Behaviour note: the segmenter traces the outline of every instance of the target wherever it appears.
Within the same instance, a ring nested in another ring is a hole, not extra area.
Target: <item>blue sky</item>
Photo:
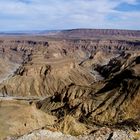
[[[140,0],[0,0],[0,31],[26,30],[50,30],[78,28],[106,28],[127,29],[136,29],[140,30]]]

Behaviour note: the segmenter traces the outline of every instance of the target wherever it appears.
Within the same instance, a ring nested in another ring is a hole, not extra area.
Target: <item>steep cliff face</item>
[[[5,133],[4,136],[13,135],[14,137],[23,135],[28,136],[28,132],[32,130],[32,134],[41,133],[42,129],[49,129],[55,131],[60,131],[67,134],[76,135],[89,135],[88,139],[97,139],[99,135],[104,139],[115,138],[120,134],[127,138],[132,136],[128,135],[127,131],[131,133],[139,132],[140,122],[139,110],[140,90],[140,51],[139,32],[122,32],[116,30],[111,33],[115,38],[93,38],[89,38],[89,36],[93,35],[90,30],[88,38],[67,37],[68,34],[75,34],[74,31],[65,32],[60,34],[67,34],[63,37],[57,38],[57,36],[51,37],[19,37],[1,38],[0,45],[0,81],[0,94],[2,96],[0,107],[0,113],[2,114],[4,108],[9,108],[10,112],[17,108],[19,108],[12,115],[17,117],[19,121],[22,115],[16,115],[17,111],[23,107],[23,114],[29,112],[31,114],[24,115],[22,123],[17,122],[9,117],[10,115],[4,112],[7,116],[8,122],[14,124],[9,133]],[[3,100],[10,97],[10,106],[6,106],[4,103],[9,102]],[[84,36],[88,33],[80,33],[84,31],[78,31],[76,35]],[[124,35],[125,38],[116,38],[117,34]],[[110,34],[106,29],[103,35]],[[37,130],[33,132],[33,123]],[[24,117],[31,118],[30,122],[24,118]],[[51,123],[45,120],[47,119],[53,120]],[[2,129],[0,126],[0,133],[3,133]],[[4,123],[4,117],[0,121]],[[26,126],[23,124],[27,123],[31,124]],[[5,128],[7,128],[8,124],[5,124]],[[49,132],[44,130],[44,134]],[[12,106],[14,101],[14,107],[9,107]],[[101,33],[99,30],[99,36]]]
[[[125,51],[127,52],[131,51],[132,52],[139,51],[140,47],[138,41],[108,40],[82,40],[78,39],[70,40],[56,40],[48,39],[48,41],[41,40],[41,41],[34,38],[33,41],[20,39],[16,40],[15,38],[13,39],[8,39],[4,41],[1,41],[1,59],[6,59],[15,65],[20,64],[20,67],[16,70],[15,68],[15,73],[12,77],[5,81],[0,85],[0,91],[3,95],[22,96],[43,96],[43,97],[47,96],[52,95],[56,92],[61,91],[64,87],[69,85],[73,83],[77,85],[89,85],[94,82],[102,80],[104,76],[98,73],[99,66],[96,65],[102,65],[107,63],[112,58],[116,57],[121,54]],[[97,66],[97,69],[93,68]]]
[[[139,115],[139,111],[140,111],[138,106],[140,94],[140,76],[139,78],[140,73],[139,68],[140,64],[139,59],[140,56],[131,56],[128,60],[120,59],[126,61],[119,65],[115,64],[118,68],[115,72],[113,71],[114,67],[110,68],[110,64],[113,60],[110,61],[105,67],[110,69],[109,76],[101,82],[95,83],[89,86],[81,86],[74,84],[72,84],[62,89],[62,91],[58,92],[53,96],[44,100],[38,102],[36,107],[50,114],[57,116],[58,119],[60,119],[57,124],[63,132],[68,133],[75,134],[79,133],[81,134],[85,132],[90,133],[90,132],[99,128],[103,126],[114,127],[120,127],[124,128],[126,127],[130,129],[137,130],[140,124]],[[77,128],[78,124],[82,127],[78,130],[73,126],[69,126],[73,121],[77,121]],[[68,116],[72,116],[73,120],[72,122],[68,122],[72,119],[67,119]],[[83,123],[83,128],[80,124]],[[117,58],[118,60],[121,56]],[[63,129],[66,127],[68,129]],[[102,69],[105,70],[107,69]]]

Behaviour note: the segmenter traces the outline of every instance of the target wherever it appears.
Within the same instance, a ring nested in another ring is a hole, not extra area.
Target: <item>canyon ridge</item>
[[[140,53],[140,30],[92,29],[73,29],[71,30],[67,30],[48,32],[43,32],[31,34],[22,34],[18,35],[14,34],[1,34],[0,37],[0,140],[58,140],[56,139],[65,140],[140,140]]]

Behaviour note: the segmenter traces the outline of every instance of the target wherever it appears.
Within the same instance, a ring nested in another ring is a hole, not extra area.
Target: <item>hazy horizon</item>
[[[63,29],[53,30],[54,29],[50,30],[52,29],[48,30],[47,29],[41,30],[7,30],[1,31],[0,29],[0,33],[34,33],[49,32],[53,32],[57,31],[55,32],[59,31],[72,30],[84,29],[87,30],[85,29],[95,30],[93,29],[98,30],[128,30],[132,31],[130,30],[135,31],[140,31],[140,29],[117,29],[113,28],[111,29],[105,28],[107,29],[103,28],[102,29],[100,28],[71,28],[67,29]]]

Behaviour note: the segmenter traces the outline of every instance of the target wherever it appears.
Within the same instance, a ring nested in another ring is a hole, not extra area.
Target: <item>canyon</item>
[[[78,140],[92,139],[99,140],[136,140],[140,139],[140,108],[139,104],[140,98],[140,31],[99,29],[76,29],[72,30],[67,30],[50,33],[44,33],[36,35],[1,35],[0,38],[0,118],[0,140],[28,140],[32,139],[41,140],[71,139]]]

